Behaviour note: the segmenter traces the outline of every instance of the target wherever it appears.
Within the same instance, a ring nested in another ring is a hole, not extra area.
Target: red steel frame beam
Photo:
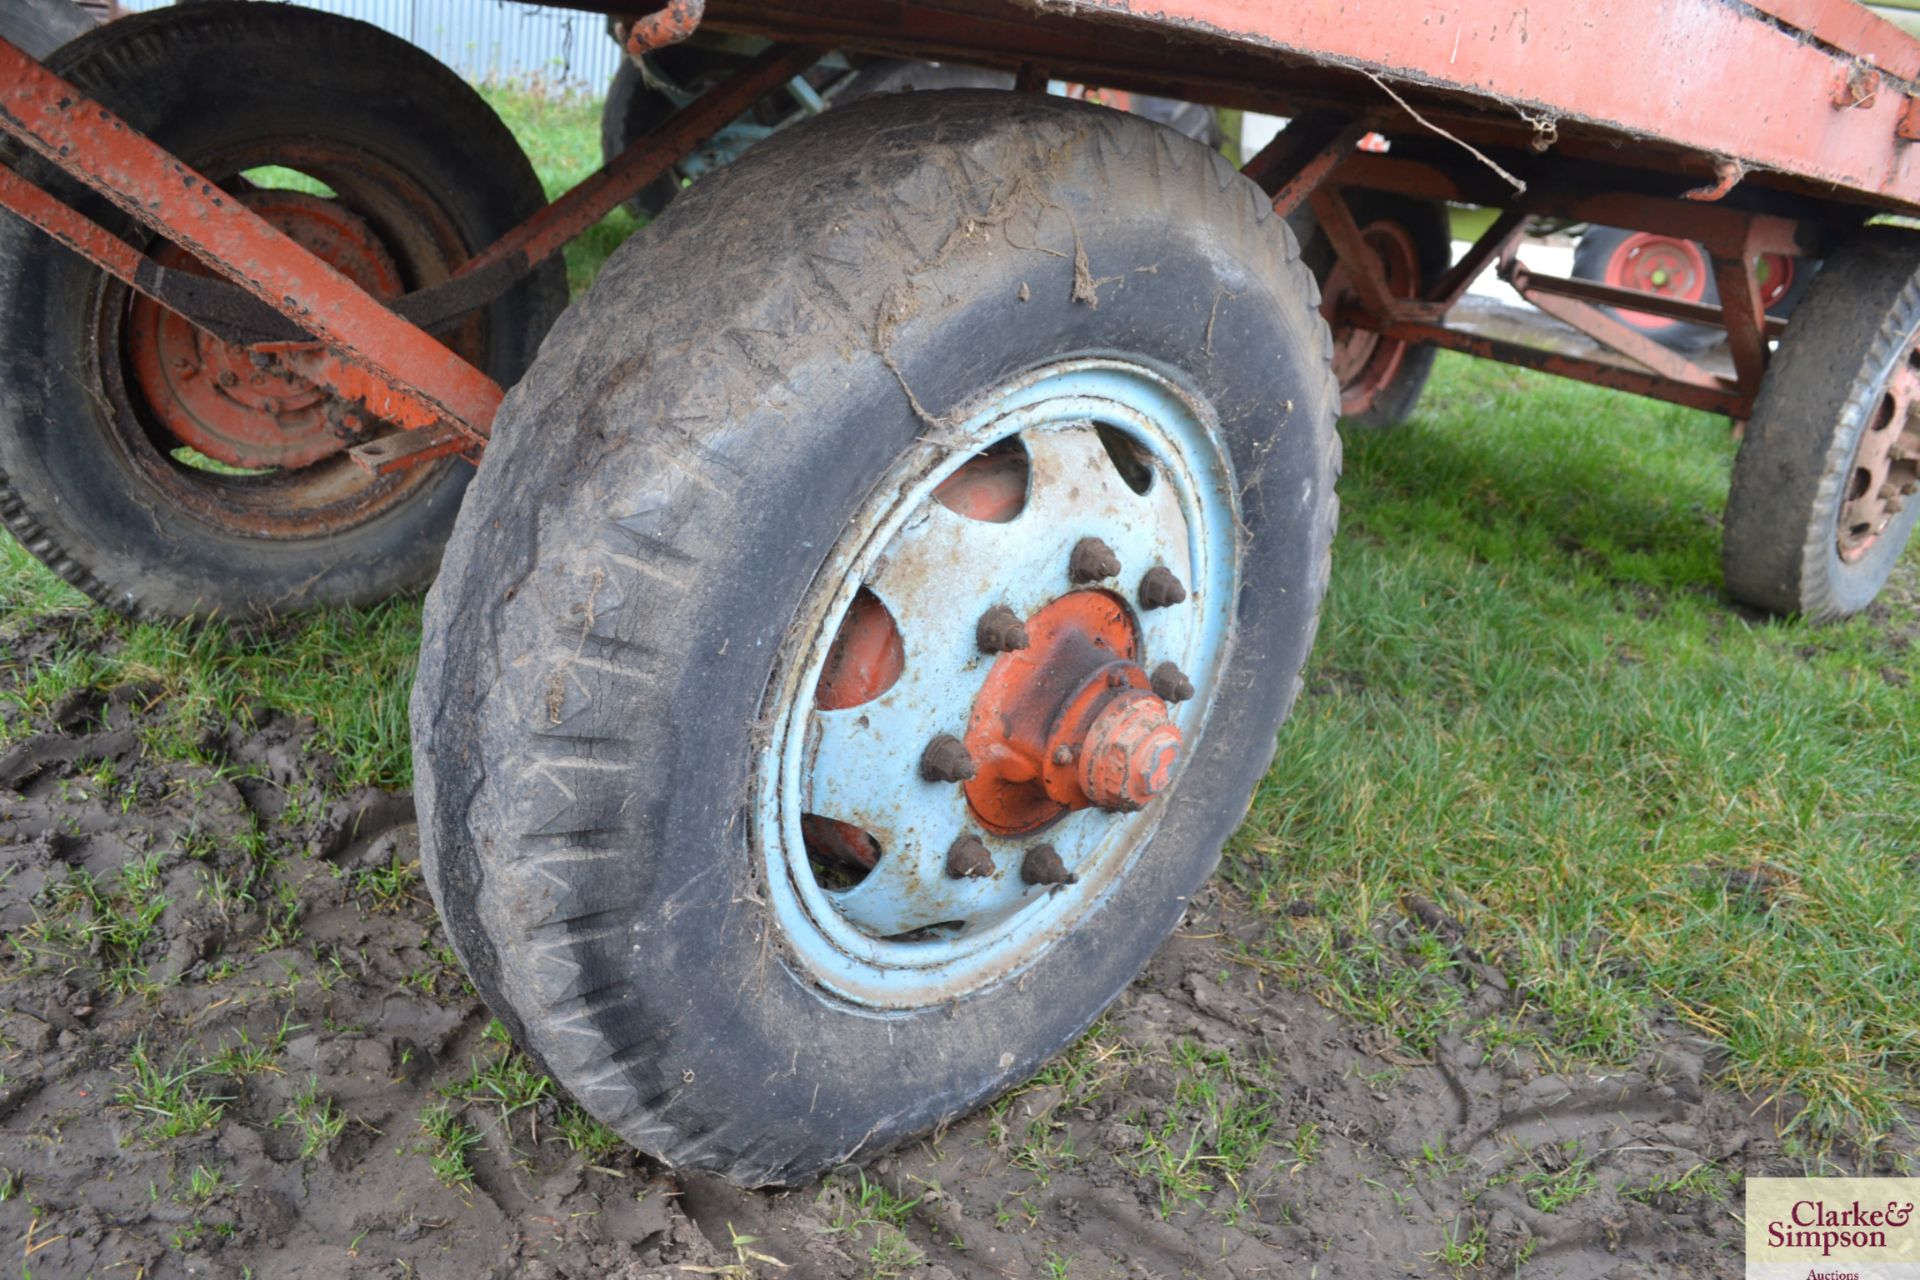
[[[1286,131],[1249,163],[1247,172],[1275,195],[1275,210],[1285,213],[1305,197],[1358,296],[1328,321],[1374,331],[1392,339],[1441,347],[1745,419],[1749,415],[1767,364],[1770,328],[1755,267],[1764,252],[1799,252],[1800,227],[1790,220],[1688,201],[1613,194],[1534,193],[1503,212],[1460,261],[1421,299],[1395,298],[1341,191],[1352,175],[1356,184],[1445,200],[1466,196],[1443,169],[1422,163],[1351,152],[1358,124],[1338,128],[1316,119],[1291,146],[1284,142]],[[1583,282],[1536,278],[1518,262],[1514,251],[1532,216],[1549,212],[1612,225],[1645,226],[1700,239],[1712,252],[1723,305],[1717,310]],[[1532,305],[1647,369],[1646,373],[1447,328],[1444,317],[1480,273],[1497,258],[1502,276]],[[1722,324],[1728,330],[1737,376],[1730,382],[1649,338],[1600,308],[1605,304],[1634,306],[1663,313],[1685,310],[1687,320]]]
[[[1763,0],[1757,7],[1776,21],[1725,0],[1613,0],[1609,3],[1514,4],[1511,0],[1453,0],[1410,12],[1406,5],[1385,0],[1279,5],[1267,0],[1078,0],[1074,12],[1182,32],[1214,44],[1256,49],[1359,72],[1569,124],[1577,122],[1854,190],[1920,203],[1920,159],[1896,135],[1906,96],[1898,83],[1865,100],[1836,105],[1832,89],[1867,58],[1876,59],[1881,74],[1905,81],[1920,72],[1920,43],[1881,24],[1859,22],[1852,0]],[[1702,68],[1738,69],[1741,84],[1767,86],[1765,110],[1731,108],[1725,77]]]

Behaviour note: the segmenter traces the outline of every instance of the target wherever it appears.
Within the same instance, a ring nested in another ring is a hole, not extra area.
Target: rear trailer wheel
[[[1592,225],[1583,233],[1576,247],[1571,275],[1575,278],[1715,307],[1720,301],[1711,258],[1702,245],[1680,237]],[[1767,314],[1782,319],[1791,316],[1818,270],[1819,262],[1777,254],[1761,255],[1756,267]],[[1673,349],[1689,353],[1725,340],[1724,328],[1694,324],[1639,311],[1605,308],[1610,314],[1637,331]]]
[[[0,509],[11,532],[55,571],[99,601],[133,615],[241,615],[370,602],[429,580],[472,468],[456,459],[387,478],[370,477],[341,452],[348,443],[394,432],[290,372],[216,339],[126,288],[25,223],[9,218],[0,227]],[[511,135],[472,89],[427,54],[365,23],[293,7],[214,2],[156,10],[118,20],[60,48],[48,65],[374,294],[389,298],[433,283],[544,204],[543,190]],[[564,273],[556,260],[491,305],[436,332],[442,342],[507,386],[519,378],[565,299]],[[21,168],[171,267],[205,269],[35,159]]]
[[[594,291],[564,318],[504,417],[430,598],[413,714],[426,876],[475,983],[528,1049],[595,1114],[651,1154],[751,1185],[795,1182],[910,1139],[1020,1080],[1090,1024],[1172,928],[1244,812],[1298,689],[1327,578],[1338,458],[1326,332],[1291,237],[1256,188],[1209,150],[1140,118],[1040,96],[960,91],[871,99],[798,125],[703,181],[611,259]]]
[[[1831,621],[1864,610],[1885,584],[1920,515],[1920,326],[1920,236],[1895,228],[1869,228],[1825,261],[1780,341],[1737,454],[1725,520],[1722,571],[1733,598],[1774,612]]]
[[[1330,319],[1357,294],[1354,282],[1309,210],[1303,208],[1294,225],[1305,247],[1303,253],[1321,288],[1323,312],[1333,326],[1333,368],[1341,389],[1341,418],[1345,425],[1365,429],[1387,429],[1401,424],[1412,414],[1431,372],[1437,349],[1383,338],[1373,332],[1341,325]],[[1377,192],[1350,190],[1343,193],[1365,242],[1381,262],[1390,292],[1397,298],[1415,298],[1435,286],[1451,265],[1451,232],[1445,205]]]

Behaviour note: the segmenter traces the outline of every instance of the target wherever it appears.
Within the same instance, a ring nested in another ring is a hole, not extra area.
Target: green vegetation
[[[213,1128],[220,1120],[231,1098],[210,1096],[202,1092],[195,1078],[208,1069],[204,1064],[188,1067],[156,1064],[144,1042],[136,1042],[123,1065],[130,1078],[116,1090],[114,1101],[132,1112],[142,1136],[154,1141],[163,1141],[201,1132]]]
[[[1491,366],[1443,358],[1417,421],[1394,434],[1349,436],[1343,522],[1330,598],[1305,696],[1227,859],[1225,875],[1276,922],[1254,956],[1342,1011],[1395,1032],[1416,1055],[1462,1018],[1467,994],[1487,976],[1460,949],[1469,948],[1510,986],[1518,1011],[1483,1028],[1495,1045],[1523,1043],[1568,1060],[1623,1063],[1645,1045],[1650,1019],[1673,1016],[1726,1045],[1729,1082],[1756,1095],[1803,1101],[1796,1123],[1814,1137],[1877,1141],[1920,1099],[1920,953],[1906,943],[1920,925],[1920,816],[1904,800],[1918,764],[1911,685],[1919,674],[1916,555],[1903,562],[1882,604],[1845,625],[1822,628],[1743,616],[1718,594],[1718,522],[1733,445],[1722,420]],[[1408,907],[1417,895],[1465,929],[1456,943]]]
[[[420,1115],[420,1130],[430,1142],[426,1152],[432,1173],[446,1186],[457,1189],[471,1186],[474,1174],[468,1153],[481,1144],[483,1138],[478,1129],[459,1120],[450,1106],[444,1102],[428,1106]]]

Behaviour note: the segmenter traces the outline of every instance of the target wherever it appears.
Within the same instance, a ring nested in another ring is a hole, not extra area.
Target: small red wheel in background
[[[1653,233],[1639,232],[1630,234],[1615,247],[1605,264],[1604,282],[1610,286],[1691,302],[1702,302],[1707,298],[1713,269],[1700,245],[1688,240]],[[1647,312],[1619,311],[1619,318],[1647,332],[1677,327],[1681,322]]]

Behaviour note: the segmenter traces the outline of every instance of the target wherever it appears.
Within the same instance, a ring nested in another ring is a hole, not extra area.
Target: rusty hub
[[[1405,342],[1385,338],[1371,330],[1341,324],[1334,320],[1344,308],[1360,304],[1360,295],[1346,266],[1336,259],[1323,285],[1323,312],[1334,326],[1333,370],[1341,388],[1341,412],[1344,417],[1364,413],[1399,374],[1408,349]],[[1378,258],[1389,293],[1398,300],[1417,297],[1422,280],[1418,251],[1410,233],[1396,221],[1378,220],[1362,228],[1363,241]]]
[[[1183,739],[1147,674],[1135,660],[1140,645],[1134,621],[1125,606],[1105,591],[1075,591],[1046,605],[1026,621],[1030,647],[999,656],[974,703],[966,737],[967,750],[979,767],[965,788],[970,807],[985,828],[1004,836],[1034,831],[1075,808],[1136,812],[1167,786],[1178,760]]]
[[[133,302],[127,324],[128,350],[136,383],[159,423],[181,443],[227,466],[255,469],[305,467],[338,451],[367,425],[305,379],[242,347],[217,339],[143,295]],[[292,190],[250,190],[235,198],[377,298],[394,298],[404,291],[400,270],[367,223],[340,203]],[[162,267],[208,275],[196,258],[169,244],[153,255]]]
[[[1859,442],[1851,466],[1837,528],[1837,549],[1842,561],[1853,562],[1862,558],[1920,489],[1920,422],[1915,416],[1920,407],[1920,370],[1915,367],[1916,352],[1909,351],[1898,363]]]

